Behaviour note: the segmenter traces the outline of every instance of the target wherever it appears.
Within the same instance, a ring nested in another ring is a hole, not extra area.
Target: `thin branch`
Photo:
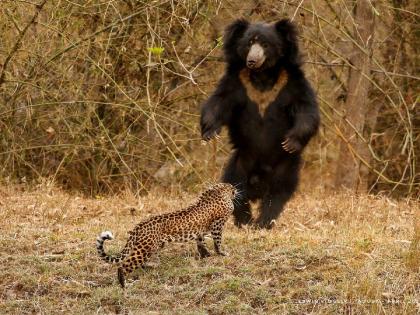
[[[30,26],[34,24],[40,12],[48,0],[44,0],[43,2],[35,7],[35,13],[31,19],[20,33],[15,43],[10,52],[6,58],[4,63],[3,64],[2,71],[0,75],[0,86],[4,83],[5,79],[6,70],[9,63],[13,57],[20,47],[23,39],[26,33]]]
[[[403,77],[416,80],[420,80],[420,77],[408,74],[406,74],[391,72],[386,71],[377,69],[370,69],[371,72],[380,73],[385,75],[392,76]],[[338,63],[330,62],[332,63],[327,62],[309,61],[304,61],[303,63],[318,65],[328,67],[350,67],[350,65],[345,63]]]
[[[48,65],[48,64],[56,59],[63,54],[77,47],[84,42],[87,41],[101,33],[102,33],[112,28],[117,25],[125,22],[141,14],[145,11],[145,8],[142,8],[142,9],[122,19],[118,19],[118,20],[95,32],[71,44],[55,54],[46,61],[44,65]]]

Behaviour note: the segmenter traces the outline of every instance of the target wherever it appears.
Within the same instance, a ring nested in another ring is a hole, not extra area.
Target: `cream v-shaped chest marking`
[[[270,90],[265,91],[261,91],[255,88],[252,83],[250,79],[250,73],[248,69],[244,69],[240,71],[239,76],[240,80],[246,91],[248,98],[253,102],[257,104],[260,115],[263,117],[268,106],[270,104],[274,101],[280,92],[284,87],[287,83],[288,79],[288,73],[284,70],[281,71],[276,82]]]

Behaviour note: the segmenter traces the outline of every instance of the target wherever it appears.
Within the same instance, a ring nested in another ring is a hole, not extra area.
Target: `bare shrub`
[[[319,136],[306,152],[305,177],[309,183],[315,178],[321,186],[330,187],[334,181],[340,141],[349,141],[343,131],[350,123],[343,114],[348,91],[349,69],[358,70],[349,60],[356,43],[352,1],[307,1],[148,1],[74,1],[4,1],[0,13],[1,46],[0,54],[0,156],[2,177],[30,181],[48,177],[66,188],[79,189],[88,193],[113,192],[128,187],[142,192],[155,183],[185,186],[217,178],[229,148],[225,136],[205,147],[201,145],[197,121],[199,104],[213,88],[223,69],[220,40],[224,26],[233,19],[242,16],[254,21],[261,20],[272,22],[287,15],[299,25],[306,69],[318,93],[323,115],[323,126]],[[368,116],[361,132],[353,132],[363,145],[361,152],[349,146],[349,151],[361,167],[360,173],[367,178],[367,188],[371,191],[393,191],[399,194],[417,194],[419,189],[418,154],[419,125],[418,99],[418,43],[416,3],[403,1],[370,1],[376,18],[374,42],[372,46]]]

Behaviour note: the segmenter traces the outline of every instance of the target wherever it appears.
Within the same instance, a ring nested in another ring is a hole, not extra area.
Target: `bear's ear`
[[[294,64],[298,64],[299,62],[298,42],[297,37],[297,31],[295,25],[288,19],[282,19],[274,24],[275,30],[284,41],[285,45],[284,46],[284,55],[290,62]]]
[[[223,39],[223,44],[225,52],[228,51],[234,51],[236,48],[236,43],[238,39],[242,36],[248,27],[249,26],[249,22],[247,20],[243,19],[238,19],[228,26],[225,31]]]

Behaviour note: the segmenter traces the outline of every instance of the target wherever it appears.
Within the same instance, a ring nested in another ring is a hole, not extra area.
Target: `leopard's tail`
[[[111,240],[114,238],[112,233],[109,231],[104,231],[97,237],[96,244],[97,251],[100,257],[105,261],[109,263],[118,263],[122,261],[124,257],[123,256],[125,255],[121,254],[113,255],[106,254],[104,248],[104,244],[105,240]]]

